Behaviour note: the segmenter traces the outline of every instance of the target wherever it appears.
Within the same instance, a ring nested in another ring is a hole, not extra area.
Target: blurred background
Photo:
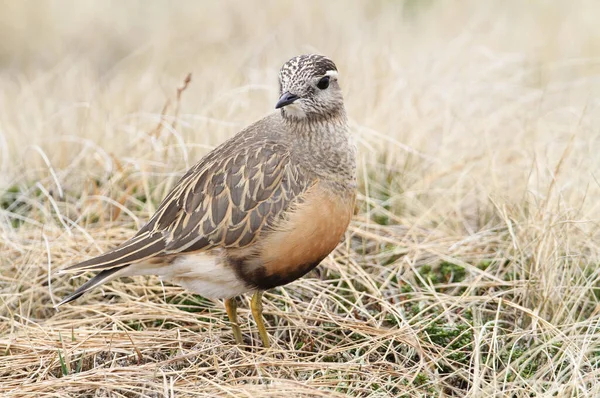
[[[513,191],[530,183],[530,171],[548,183],[547,168],[556,163],[575,129],[580,130],[573,145],[584,152],[571,162],[588,168],[599,143],[591,132],[599,126],[600,26],[596,20],[600,7],[596,2],[442,1],[330,1],[326,2],[264,1],[215,2],[211,1],[54,1],[1,1],[0,24],[0,181],[8,185],[17,178],[37,179],[48,162],[40,159],[39,148],[54,167],[112,167],[96,159],[90,145],[119,157],[137,157],[138,166],[154,157],[147,152],[165,150],[161,142],[149,147],[147,143],[166,103],[190,72],[193,80],[183,95],[179,112],[167,111],[178,123],[168,144],[181,144],[179,157],[193,163],[209,147],[216,144],[272,110],[277,96],[277,72],[282,63],[298,53],[318,52],[330,56],[339,67],[348,110],[366,164],[386,162],[415,172],[416,180],[458,168],[488,188]],[[394,154],[394,159],[381,159],[384,150]],[[416,183],[409,174],[404,184]],[[437,186],[448,188],[455,180]]]
[[[599,120],[600,27],[595,18],[600,7],[596,2],[490,1],[439,2],[433,1],[294,2],[130,1],[1,1],[0,24],[0,182],[11,185],[15,178],[38,179],[48,165],[76,170],[112,167],[104,152],[144,167],[159,159],[149,152],[166,151],[165,146],[180,145],[180,153],[170,157],[167,169],[184,167],[213,146],[272,110],[277,96],[277,73],[281,64],[298,53],[320,52],[332,58],[339,67],[349,115],[366,165],[408,169],[402,192],[426,176],[437,179],[454,169],[490,189],[521,194],[534,178],[546,184],[551,177],[547,169],[557,162],[575,129],[580,130],[573,145],[583,151],[573,165],[590,168],[595,163]],[[193,80],[183,95],[178,113],[168,108],[166,118],[162,111],[189,72]],[[175,128],[164,133],[176,137],[148,145],[157,122],[177,120]],[[461,184],[454,179],[437,184],[438,189]],[[394,154],[393,158],[381,159],[385,152]],[[570,178],[589,178],[575,172]]]

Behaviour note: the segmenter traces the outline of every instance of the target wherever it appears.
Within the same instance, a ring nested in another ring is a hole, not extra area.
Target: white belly
[[[239,279],[232,268],[222,263],[218,256],[203,254],[185,254],[178,257],[170,263],[160,264],[137,263],[129,266],[124,275],[157,275],[163,280],[179,285],[192,292],[207,298],[229,298],[254,290]]]

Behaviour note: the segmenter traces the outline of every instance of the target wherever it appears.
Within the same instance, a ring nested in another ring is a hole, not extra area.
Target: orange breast
[[[259,287],[271,287],[288,283],[300,277],[320,263],[339,243],[350,222],[354,209],[355,193],[347,191],[339,193],[319,182],[309,190],[303,197],[304,201],[295,208],[275,231],[265,237],[260,254],[264,272],[264,279]]]

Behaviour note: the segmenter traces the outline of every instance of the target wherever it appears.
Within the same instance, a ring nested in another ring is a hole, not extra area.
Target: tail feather
[[[100,272],[70,295],[57,304],[56,307],[72,301],[78,298],[88,291],[118,276],[120,271],[132,264],[160,254],[164,249],[166,244],[162,233],[155,233],[145,232],[138,235],[114,249],[91,259],[72,265],[58,272],[61,273],[83,271],[100,271]]]
[[[62,273],[73,271],[106,270],[116,268],[120,269],[124,264],[128,264],[140,261],[156,255],[164,250],[166,244],[162,234],[157,234],[151,235],[146,234],[137,236],[118,247],[110,251],[93,258],[70,266],[60,271]]]
[[[104,270],[100,272],[91,279],[78,288],[75,292],[65,298],[55,306],[55,308],[72,301],[77,299],[85,293],[114,278],[117,276],[116,273],[121,270],[128,266],[128,264]]]

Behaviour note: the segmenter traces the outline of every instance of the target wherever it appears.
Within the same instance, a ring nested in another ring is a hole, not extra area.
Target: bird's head
[[[338,71],[333,61],[323,55],[312,54],[297,56],[286,62],[282,67],[279,74],[280,90],[280,97],[276,105],[276,109],[280,109],[284,118],[293,120],[312,119],[321,119],[336,115],[344,110],[342,93],[338,83]]]

